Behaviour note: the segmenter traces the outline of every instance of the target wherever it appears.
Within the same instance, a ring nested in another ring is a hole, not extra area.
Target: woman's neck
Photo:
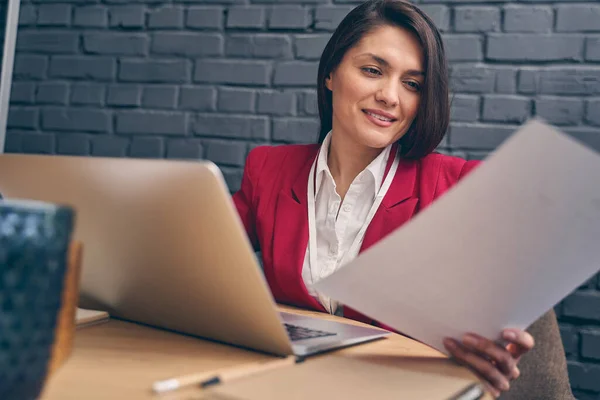
[[[363,171],[384,149],[378,149],[368,148],[353,141],[348,138],[341,138],[332,133],[327,161],[329,169],[336,184],[336,189],[342,200],[351,184],[359,173]]]

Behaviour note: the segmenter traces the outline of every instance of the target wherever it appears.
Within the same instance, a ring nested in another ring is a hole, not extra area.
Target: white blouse
[[[316,292],[311,288],[312,284],[330,275],[358,255],[364,235],[364,231],[389,186],[391,179],[386,179],[385,186],[383,180],[392,145],[387,146],[353,181],[342,201],[336,190],[336,185],[327,163],[331,132],[329,132],[322,144],[309,178],[308,202],[309,206],[309,239],[302,270],[302,278],[310,294],[314,297],[332,314],[337,313],[338,303]],[[311,257],[311,239],[316,248],[316,257]],[[398,163],[394,163],[393,169],[388,174],[392,178]],[[311,208],[314,215],[311,219]],[[314,187],[309,186],[315,181]]]

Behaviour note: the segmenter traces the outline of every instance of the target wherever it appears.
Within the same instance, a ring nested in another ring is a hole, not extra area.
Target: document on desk
[[[527,123],[509,138],[477,168],[427,208],[332,275],[313,286],[316,290],[374,319],[448,354],[442,343],[444,336],[459,338],[466,332],[473,332],[497,340],[503,328],[513,327],[524,329],[600,270],[600,155],[570,137],[539,121],[534,120]]]

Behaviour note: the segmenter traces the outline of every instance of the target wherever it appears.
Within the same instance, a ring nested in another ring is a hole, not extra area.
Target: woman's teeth
[[[365,111],[367,114],[371,116],[380,120],[388,122],[392,122],[392,119],[386,118],[382,116]]]

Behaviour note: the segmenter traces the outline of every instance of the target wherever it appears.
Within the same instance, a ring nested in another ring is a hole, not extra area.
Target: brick
[[[496,77],[495,92],[502,94],[512,94],[517,92],[517,69],[511,66],[506,68],[500,67],[494,67]]]
[[[212,111],[216,110],[216,104],[217,92],[214,88],[192,87],[182,87],[180,91],[180,96],[179,107],[184,110],[205,111]]]
[[[96,6],[85,6],[75,8],[74,12],[73,21],[73,25],[77,27],[91,27],[89,28],[98,27],[96,28],[106,27],[108,24],[108,15],[106,7]]]
[[[114,79],[116,67],[114,58],[90,56],[83,57],[79,56],[56,56],[51,59],[49,69],[49,76],[57,78],[63,78],[106,81]]]
[[[7,127],[9,128],[32,129],[36,129],[38,125],[38,110],[33,108],[10,107],[8,114]]]
[[[89,33],[83,35],[83,48],[85,52],[92,54],[119,55],[132,55],[143,56],[147,54],[148,44],[149,41],[147,35],[136,33],[99,32]]]
[[[118,137],[110,136],[99,136],[91,139],[91,155],[101,157],[124,157],[126,156],[129,143],[127,139]]]
[[[581,353],[582,357],[594,359],[600,359],[600,330],[586,330],[581,332]]]
[[[498,31],[500,28],[500,18],[501,16],[500,9],[496,7],[480,6],[458,6],[454,8],[454,30],[457,32],[485,32]]]
[[[21,153],[21,133],[14,130],[14,129],[10,129],[6,131],[6,135],[4,149],[5,153]]]
[[[295,5],[285,5],[283,6],[274,6],[271,10],[269,17],[268,27],[271,29],[306,29],[312,24],[311,15],[308,9],[304,7]]]
[[[585,59],[588,61],[600,61],[600,37],[595,37],[593,38],[591,37],[586,39],[585,52]]]
[[[330,34],[314,34],[312,35],[297,35],[295,38],[295,55],[297,59],[315,60],[319,60],[323,51],[325,48],[331,36]]]
[[[75,32],[34,31],[23,31],[18,33],[16,44],[16,48],[18,52],[30,52],[54,54],[72,54],[77,52],[79,38],[79,34]]]
[[[182,7],[178,6],[163,6],[149,12],[148,19],[148,29],[163,29],[168,28],[179,29],[183,27],[184,21],[184,11]]]
[[[258,93],[258,113],[279,116],[294,115],[296,108],[296,94],[291,92],[267,91],[262,91]]]
[[[197,29],[207,29],[221,30],[223,27],[224,11],[223,7],[216,7],[209,6],[205,7],[190,7],[187,12],[185,22],[186,27]]]
[[[37,18],[37,9],[34,5],[30,4],[21,4],[19,12],[19,20],[18,24],[20,27],[25,26],[31,26],[36,24]]]
[[[451,96],[451,121],[463,121],[470,122],[477,121],[479,117],[480,104],[480,100],[478,96],[472,95],[464,95],[459,94]]]
[[[582,59],[583,51],[583,38],[578,36],[555,34],[490,34],[487,38],[487,51],[486,56],[489,60],[500,61],[578,61]]]
[[[438,29],[443,32],[450,30],[450,9],[445,5],[436,5],[421,5],[419,8],[429,16],[432,20]]]
[[[142,101],[142,106],[147,108],[168,109],[174,109],[177,105],[178,91],[176,86],[145,86],[143,90]]]
[[[219,56],[223,54],[224,39],[222,35],[218,33],[185,33],[161,32],[153,35],[151,51],[156,54],[177,56],[190,57]]]
[[[111,27],[128,28],[143,28],[145,23],[145,10],[143,6],[139,5],[128,6],[111,6],[109,13],[109,24]]]
[[[509,32],[548,33],[552,31],[554,20],[554,16],[553,9],[548,6],[532,6],[508,5],[504,7],[504,31]]]
[[[71,21],[71,6],[64,4],[43,4],[38,7],[38,11],[37,26],[68,26]]]
[[[266,15],[264,7],[248,6],[233,6],[229,8],[227,16],[227,28],[234,28],[261,29],[265,27],[266,21]]]
[[[35,102],[35,84],[32,82],[13,82],[11,86],[10,99],[10,104],[30,104]]]
[[[116,133],[121,134],[169,135],[184,135],[188,132],[187,125],[187,115],[183,113],[179,112],[151,111],[139,110],[121,111],[116,114]]]
[[[107,101],[107,105],[111,106],[130,107],[135,107],[140,106],[141,102],[141,87],[138,85],[112,85],[108,87]]]
[[[557,6],[556,31],[563,32],[600,31],[600,5],[588,4],[576,4],[572,5],[561,5]]]
[[[495,83],[495,71],[488,67],[472,65],[455,65],[450,67],[450,84],[452,92],[473,93],[488,93],[493,91]]]
[[[563,345],[566,355],[577,355],[579,347],[579,336],[577,331],[575,327],[571,326],[567,326],[561,325],[560,328],[560,333]]]
[[[252,89],[234,88],[228,88],[224,87],[219,89],[217,107],[219,111],[230,112],[235,112],[250,113],[254,112],[255,106],[255,93]]]
[[[167,152],[166,157],[170,159],[188,159],[195,160],[203,158],[203,148],[199,139],[169,139],[167,145]]]
[[[462,123],[450,123],[450,132],[448,141],[451,146],[455,148],[482,150],[493,150],[503,143],[507,138],[511,136],[514,131],[513,127],[502,125],[498,125]]]
[[[42,128],[48,130],[83,132],[98,133],[106,133],[110,131],[111,125],[111,116],[110,112],[104,110],[72,108],[68,109],[60,108],[44,108],[42,111]]]
[[[444,35],[443,39],[446,47],[447,57],[450,62],[465,61],[478,61],[483,59],[483,40],[481,36],[477,35]]]
[[[253,56],[256,57],[274,59],[285,59],[292,58],[292,49],[291,40],[288,36],[267,34],[258,34],[253,37]]]
[[[52,135],[41,133],[22,133],[21,136],[21,150],[23,153],[36,154],[54,154],[55,144],[55,139],[54,135]]]
[[[600,365],[587,364],[573,361],[568,361],[568,374],[570,378],[570,382],[573,389],[577,389],[590,390],[600,392],[600,381],[597,376],[600,376]]]
[[[315,10],[314,25],[315,29],[332,31],[336,29],[341,22],[346,16],[354,7],[348,6],[317,6]]]
[[[545,94],[572,95],[596,95],[600,94],[600,69],[584,67],[556,67],[539,71],[538,75],[539,83],[539,94]]]
[[[583,118],[584,109],[583,104],[583,100],[570,98],[558,97],[544,97],[535,100],[535,105],[536,115],[541,117],[551,124],[558,125],[576,125],[580,124]]]
[[[516,96],[498,95],[485,95],[483,101],[482,117],[483,121],[513,123],[523,123],[530,116],[531,110],[531,103],[530,99]]]
[[[564,307],[563,311],[565,316],[593,320],[600,320],[600,293],[594,292],[579,292],[579,291],[570,295],[563,301]]]
[[[118,76],[121,81],[128,82],[159,83],[184,83],[189,81],[190,72],[189,63],[185,60],[132,60],[123,60],[120,62]]]
[[[162,158],[164,147],[163,138],[155,137],[137,137],[132,139],[131,145],[129,151],[129,156],[136,158]]]
[[[68,84],[61,82],[45,82],[39,84],[36,95],[36,102],[39,104],[52,104],[63,105],[67,104],[68,100]]]
[[[219,83],[260,86],[264,86],[269,84],[271,69],[270,63],[265,61],[229,60],[219,60],[197,59],[194,74],[194,81],[204,83]]]
[[[242,142],[216,140],[204,141],[206,152],[206,158],[209,160],[221,165],[238,166],[243,167],[245,163],[246,153],[246,144]]]
[[[45,79],[48,65],[48,56],[23,54],[16,54],[14,61],[14,78],[21,79],[25,79],[40,80]]]
[[[274,59],[287,59],[292,58],[291,39],[285,35],[263,34],[250,35],[234,34],[228,37],[226,42],[225,51],[226,55],[232,57],[252,57]]]
[[[319,126],[319,122],[313,118],[278,118],[273,120],[273,140],[277,142],[292,143],[314,143],[318,140]]]
[[[600,126],[600,99],[591,99],[586,102],[586,115],[585,119],[588,124],[596,126]]]
[[[89,105],[102,106],[104,105],[105,91],[105,86],[96,84],[81,83],[83,84],[73,84],[71,87],[71,94],[70,103],[76,105]]]
[[[279,4],[284,3],[294,3],[313,4],[320,4],[329,2],[326,0],[253,0],[253,3]],[[345,1],[343,0],[335,0],[339,2]],[[355,0],[353,1],[357,1],[359,0]]]
[[[298,95],[298,104],[299,112],[306,115],[318,115],[318,99],[317,94],[315,90],[311,91],[300,92]]]
[[[89,155],[91,150],[91,146],[90,137],[84,134],[68,134],[62,133],[57,136],[57,154],[79,156],[84,156]]]
[[[517,77],[518,85],[518,93],[535,94],[539,89],[539,70],[531,68],[523,68],[518,71]]]
[[[316,62],[294,61],[284,62],[276,64],[273,83],[278,86],[315,86],[317,81],[318,63]]]
[[[228,187],[231,193],[238,191],[241,186],[241,184],[243,173],[243,168],[220,167],[221,171]]]
[[[193,129],[194,134],[201,136],[209,136],[225,138],[260,139],[268,140],[269,134],[269,126],[267,117],[257,116],[241,116],[229,115],[207,114],[197,114]]]

